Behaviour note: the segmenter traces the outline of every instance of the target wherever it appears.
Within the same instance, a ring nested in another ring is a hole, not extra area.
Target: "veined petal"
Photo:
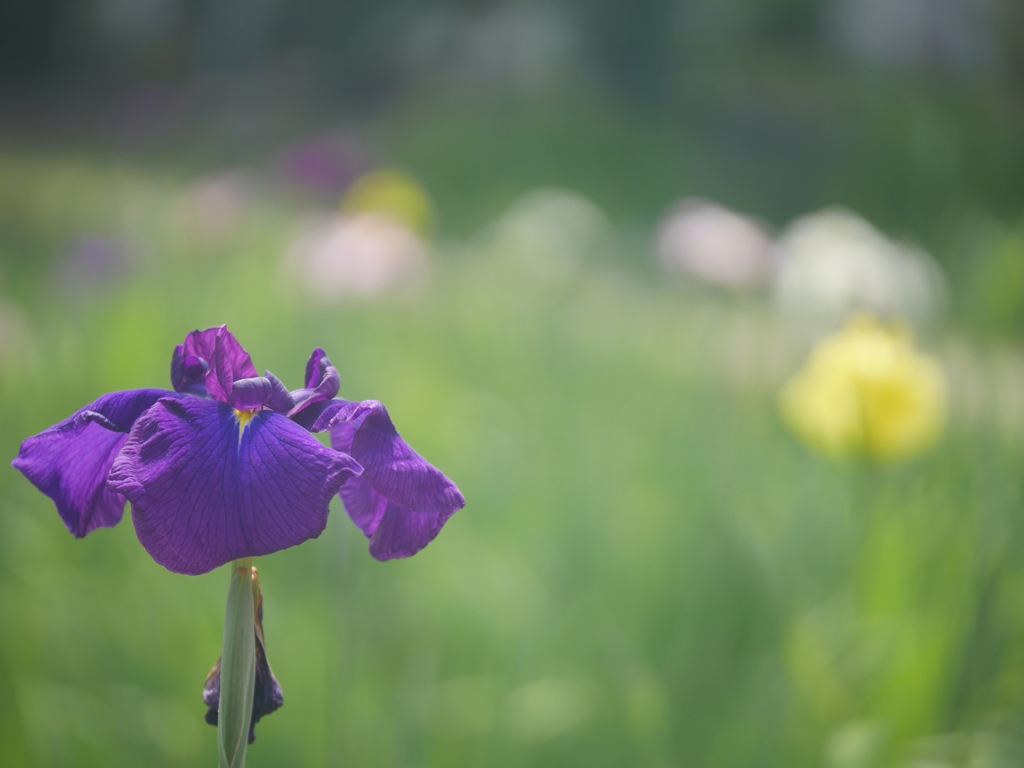
[[[278,413],[285,414],[289,413],[294,406],[294,401],[290,393],[282,382],[268,370],[265,373],[266,378],[270,381],[272,388],[272,394],[269,400],[266,404],[270,409]]]
[[[295,405],[289,414],[293,418],[304,411],[317,404],[331,401],[337,394],[340,388],[340,376],[338,372],[333,366],[323,349],[317,348],[313,353],[307,363],[305,378],[305,388],[292,393]]]
[[[425,514],[391,501],[375,491],[363,477],[354,477],[341,488],[340,493],[347,514],[370,540],[369,554],[381,561],[410,557],[421,550],[434,539],[457,509],[438,514]]]
[[[258,378],[258,374],[249,356],[225,326],[220,327],[216,336],[212,355],[209,359],[210,369],[206,377],[206,384],[211,397],[222,402],[229,402],[235,380]]]
[[[212,361],[216,350],[218,339],[221,344],[221,353],[226,364],[230,365],[237,378],[252,378],[258,376],[258,372],[253,364],[249,355],[225,325],[194,331],[187,336],[183,346],[185,355],[194,355],[207,361]]]
[[[146,389],[112,393],[104,396],[53,427],[24,441],[12,466],[20,471],[41,491],[53,500],[69,531],[77,537],[82,537],[97,528],[114,526],[122,519],[125,502],[124,497],[107,489],[106,482],[112,464],[127,439],[129,430],[141,414],[163,397],[181,397],[165,390]]]
[[[465,505],[465,499],[455,484],[411,448],[398,434],[383,404],[375,400],[339,407],[331,428],[332,445],[338,450],[349,454],[364,467],[363,474],[341,488],[341,494],[347,513],[370,540],[370,554],[381,560],[412,556],[433,540],[450,517]]]
[[[178,392],[193,394],[197,396],[208,396],[205,384],[205,377],[208,370],[208,364],[206,360],[193,354],[186,355],[184,345],[178,345],[173,352],[171,367],[171,379],[174,390]]]
[[[431,465],[405,442],[397,432],[384,405],[377,401],[363,401],[342,420],[336,420],[331,428],[332,442],[336,449],[349,454],[363,465],[365,479],[376,491],[390,500],[425,514],[453,513],[464,506],[465,501],[458,489],[445,475]]]
[[[315,349],[307,363],[305,374],[304,386],[308,389],[312,389],[317,387],[323,379],[325,371],[331,364],[324,350],[319,348]]]
[[[192,575],[204,573],[234,559],[269,554],[318,536],[326,525],[329,501],[347,479],[360,473],[360,466],[349,456],[325,447],[301,427],[273,411],[261,411],[242,421],[230,406],[213,401],[190,398],[179,400],[162,399],[137,422],[111,470],[108,487],[132,502],[134,523],[140,541],[156,561],[173,571]]]
[[[194,332],[187,336],[184,343],[176,349],[172,361],[172,382],[176,391],[202,394],[201,389],[217,400],[227,402],[234,382],[241,379],[258,378],[258,373],[249,355],[230,332],[225,325]]]
[[[353,411],[360,404],[337,398],[332,400],[305,404],[303,408],[293,410],[288,417],[311,432],[318,433],[331,429],[333,422],[346,420],[343,412]]]
[[[437,515],[424,514],[389,501],[378,527],[370,539],[369,553],[377,560],[384,561],[412,556],[427,546],[439,533],[456,509]]]
[[[274,393],[274,388],[270,379],[262,377],[243,379],[234,382],[228,400],[230,405],[237,409],[253,409],[260,408],[269,402]]]

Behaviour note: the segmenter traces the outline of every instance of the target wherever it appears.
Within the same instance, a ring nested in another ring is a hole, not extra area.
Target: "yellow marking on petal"
[[[257,410],[243,410],[235,409],[235,416],[239,426],[239,442],[241,442],[245,429],[255,417],[257,414]]]

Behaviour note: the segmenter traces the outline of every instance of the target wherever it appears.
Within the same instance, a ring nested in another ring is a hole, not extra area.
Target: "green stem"
[[[221,668],[218,731],[219,768],[244,768],[255,684],[254,591],[252,576],[252,558],[244,558],[233,562],[226,613]]]

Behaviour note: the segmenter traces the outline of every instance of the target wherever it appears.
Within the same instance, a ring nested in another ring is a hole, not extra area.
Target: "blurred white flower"
[[[427,247],[417,235],[388,216],[376,212],[333,217],[316,225],[293,245],[286,260],[287,267],[315,297],[328,302],[350,297],[373,297],[410,284],[425,271],[428,261]]]
[[[941,269],[931,257],[920,249],[890,240],[861,218],[842,208],[833,208],[797,219],[783,234],[776,245],[780,264],[774,287],[776,300],[782,310],[798,319],[818,326],[835,327],[854,311],[867,311],[883,318],[903,318],[917,325],[925,325],[939,313],[945,300],[945,281]]]
[[[493,254],[521,263],[543,280],[556,281],[567,278],[586,260],[610,254],[614,243],[614,232],[608,217],[595,203],[577,194],[560,189],[546,188],[526,193],[514,201],[492,226],[488,233],[487,246]]]
[[[656,235],[656,252],[662,267],[669,272],[681,272],[713,285],[739,289],[752,287],[764,283],[770,277],[773,264],[770,238],[766,227],[754,220],[716,204],[698,199],[687,199],[675,206],[661,222]]]

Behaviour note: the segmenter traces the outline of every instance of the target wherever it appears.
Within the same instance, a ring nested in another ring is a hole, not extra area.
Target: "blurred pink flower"
[[[314,296],[323,301],[335,301],[347,297],[372,297],[409,285],[425,272],[429,259],[426,244],[409,229],[387,216],[377,213],[362,213],[333,217],[316,225],[293,245],[286,259],[286,269]]]
[[[253,184],[251,179],[242,171],[236,170],[198,179],[186,192],[183,200],[184,212],[190,227],[196,234],[208,239],[217,239],[234,233],[240,225],[248,200],[251,196]]]
[[[682,273],[708,284],[736,289],[748,288],[762,284],[770,277],[773,265],[770,237],[767,228],[758,222],[714,203],[698,199],[687,199],[676,205],[662,221],[656,235],[656,252],[662,267],[668,271]]]

